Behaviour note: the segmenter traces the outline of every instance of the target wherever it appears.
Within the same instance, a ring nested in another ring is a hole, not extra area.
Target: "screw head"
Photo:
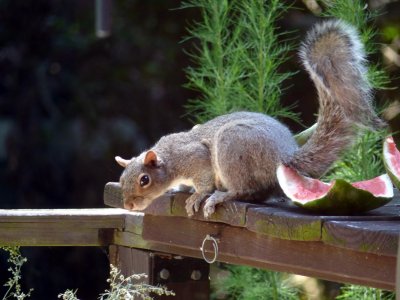
[[[191,279],[196,281],[201,279],[202,275],[200,271],[198,270],[193,270],[191,274]]]
[[[170,277],[170,273],[169,270],[168,270],[164,268],[165,269],[162,269],[159,273],[160,278],[164,280],[166,280]]]

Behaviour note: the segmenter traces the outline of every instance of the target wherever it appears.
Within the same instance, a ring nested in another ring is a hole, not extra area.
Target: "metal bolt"
[[[192,280],[196,280],[196,281],[201,279],[202,274],[201,273],[199,270],[193,270],[191,274],[191,278]]]
[[[164,268],[165,269],[162,269],[159,273],[160,278],[164,280],[166,280],[170,277],[170,273],[169,270],[168,270]]]

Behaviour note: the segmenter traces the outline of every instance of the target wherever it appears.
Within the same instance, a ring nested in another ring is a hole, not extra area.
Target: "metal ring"
[[[203,259],[208,263],[210,264],[214,263],[217,259],[218,255],[218,243],[217,239],[207,234],[207,235],[203,241],[200,249],[202,254]],[[207,241],[211,241],[214,249],[214,256],[212,259],[208,259],[205,254],[205,245]]]

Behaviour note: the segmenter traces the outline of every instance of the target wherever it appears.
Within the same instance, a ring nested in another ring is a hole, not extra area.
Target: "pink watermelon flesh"
[[[333,184],[334,183],[325,183],[317,179],[310,178],[305,176],[301,176],[298,172],[286,166],[282,165],[278,167],[278,180],[280,184],[286,195],[292,195],[297,201],[306,202],[312,200],[321,198],[326,195],[329,191]]]
[[[298,172],[284,165],[280,165],[277,170],[277,175],[279,183],[282,189],[287,196],[294,201],[305,203],[321,198],[328,194],[329,191],[335,183],[335,180],[329,183],[325,183],[319,180],[300,175]],[[350,184],[358,189],[368,191],[376,197],[391,197],[390,192],[388,189],[388,184],[391,185],[390,181],[387,175],[385,174],[373,179],[352,183]]]
[[[383,177],[381,176],[380,176],[373,179],[352,183],[350,184],[353,186],[359,189],[365,190],[377,197],[385,197],[387,193],[387,184]]]
[[[393,139],[393,137],[388,137],[386,140],[386,151],[385,155],[387,159],[387,160],[390,164],[390,171],[398,178],[400,178],[400,152],[396,147],[396,145]]]

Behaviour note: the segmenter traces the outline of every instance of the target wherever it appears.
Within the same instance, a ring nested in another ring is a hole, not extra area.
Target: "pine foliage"
[[[360,181],[373,178],[382,174],[385,173],[384,166],[382,162],[382,145],[384,136],[384,132],[380,131],[375,132],[373,131],[368,131],[361,135],[360,135],[351,149],[345,153],[339,161],[335,163],[326,178],[326,180],[333,180],[338,178],[346,180],[351,182]]]
[[[352,285],[345,285],[341,290],[341,295],[336,298],[336,300],[395,300],[395,296],[393,293],[385,291],[378,289],[368,287]]]
[[[186,87],[199,91],[201,95],[195,99],[191,99],[187,107],[189,115],[194,117],[196,121],[201,123],[217,116],[239,110],[244,110],[262,112],[272,116],[290,118],[298,121],[297,115],[291,111],[291,107],[283,107],[279,102],[282,91],[282,82],[294,73],[288,72],[280,72],[278,67],[289,58],[288,52],[293,48],[284,35],[277,33],[276,22],[288,8],[287,4],[277,0],[231,1],[223,0],[219,1],[209,0],[190,0],[182,4],[182,8],[196,8],[201,10],[201,20],[192,24],[188,29],[189,37],[185,40],[193,40],[195,44],[195,50],[189,54],[193,61],[194,66],[186,69],[188,81]]]
[[[262,270],[260,269],[242,266],[228,266],[228,270],[230,271],[230,275],[217,283],[221,288],[220,292],[230,295],[227,299],[244,300],[295,300],[299,299],[298,293],[297,289],[291,287],[286,283],[285,274],[276,272]]]

